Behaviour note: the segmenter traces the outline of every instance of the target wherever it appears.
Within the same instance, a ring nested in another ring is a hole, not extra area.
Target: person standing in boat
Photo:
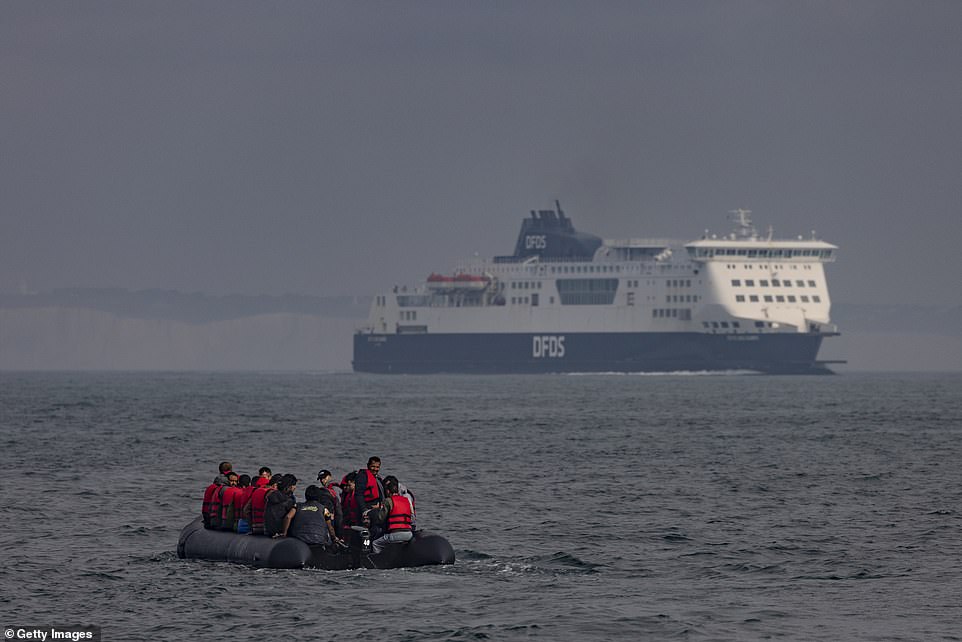
[[[361,514],[371,508],[379,506],[385,494],[382,481],[378,475],[381,465],[380,457],[373,456],[368,459],[367,468],[358,471],[355,480],[355,494]]]

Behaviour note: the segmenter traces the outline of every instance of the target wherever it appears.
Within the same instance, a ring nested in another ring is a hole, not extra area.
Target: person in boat
[[[258,472],[258,477],[253,481],[252,485],[256,487],[264,486],[268,484],[272,477],[272,472],[270,468],[265,466],[260,468]]]
[[[234,507],[236,496],[239,491],[237,487],[239,482],[239,475],[233,471],[229,471],[226,474],[229,483],[221,489],[220,494],[221,513],[220,522],[220,530],[234,531],[236,528],[236,517]]]
[[[299,539],[309,545],[331,548],[333,544],[339,540],[334,532],[333,519],[333,513],[324,500],[330,498],[328,491],[312,484],[305,491],[305,501],[295,505],[296,511],[288,529],[288,536]]]
[[[211,523],[211,514],[212,504],[215,496],[228,481],[226,477],[219,474],[214,479],[212,483],[207,488],[204,494],[202,506],[202,517],[205,528],[212,528]]]
[[[339,485],[333,482],[332,473],[328,470],[324,469],[318,472],[317,480],[332,498],[332,508],[334,515],[335,532],[339,534],[343,527],[343,513],[341,497],[343,491]]]
[[[268,494],[264,511],[264,533],[269,536],[276,537],[286,537],[291,522],[296,512],[294,494],[297,478],[290,474],[285,474],[278,483],[275,491]]]
[[[355,494],[361,514],[379,504],[385,495],[383,487],[383,482],[378,476],[381,465],[380,457],[372,456],[368,461],[366,469],[359,470],[356,475],[355,484]]]
[[[361,525],[361,520],[359,506],[356,497],[356,488],[355,484],[356,476],[356,472],[351,472],[346,475],[342,481],[342,493],[341,497],[342,517],[343,521],[340,535],[342,539],[355,543],[356,533],[351,528],[351,526]]]
[[[242,512],[244,518],[250,525],[250,533],[254,535],[264,535],[264,519],[267,496],[277,490],[277,484],[280,480],[281,475],[276,475],[270,479],[267,483],[257,487],[252,492],[249,501],[246,503]]]
[[[398,481],[398,493],[410,501],[412,516],[412,530],[417,530],[416,525],[416,507],[414,494],[406,485]],[[385,477],[385,482],[388,480]]]
[[[241,534],[245,534],[250,532],[250,523],[244,518],[243,509],[249,500],[254,489],[251,485],[251,479],[249,475],[243,474],[238,478],[238,482],[236,490],[234,494],[233,510],[234,514],[234,531]]]
[[[227,476],[226,475],[232,471],[232,463],[228,461],[222,461],[219,465],[219,474]]]
[[[372,540],[372,553],[379,554],[388,544],[403,543],[413,539],[413,511],[411,503],[408,499],[399,493],[398,480],[392,476],[388,476],[384,481],[384,485],[387,496],[384,501],[384,507],[380,510],[386,514],[385,527],[387,533]]]

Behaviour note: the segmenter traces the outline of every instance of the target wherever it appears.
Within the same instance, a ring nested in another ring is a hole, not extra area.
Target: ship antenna
[[[731,221],[735,224],[735,232],[738,237],[743,238],[753,238],[758,236],[751,219],[751,210],[739,208],[729,211]]]
[[[560,218],[564,219],[564,215],[562,209],[560,205],[560,202],[557,198],[555,201],[556,208]]]

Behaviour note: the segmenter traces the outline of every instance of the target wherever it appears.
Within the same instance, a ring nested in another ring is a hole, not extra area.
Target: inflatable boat
[[[334,570],[361,568],[385,569],[447,564],[453,564],[455,560],[454,550],[444,537],[424,531],[415,531],[411,541],[401,544],[391,544],[375,555],[370,549],[370,534],[364,529],[357,528],[361,547],[340,551],[333,551],[317,546],[311,546],[295,538],[271,538],[266,536],[242,535],[231,532],[205,529],[201,518],[197,518],[181,531],[177,547],[178,557],[250,564],[258,567],[284,569],[315,568]]]

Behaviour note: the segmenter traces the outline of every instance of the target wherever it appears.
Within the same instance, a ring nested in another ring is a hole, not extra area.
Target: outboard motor
[[[365,553],[371,553],[372,549],[370,531],[366,528],[362,526],[351,526],[351,529],[358,532],[361,545],[361,551]]]

